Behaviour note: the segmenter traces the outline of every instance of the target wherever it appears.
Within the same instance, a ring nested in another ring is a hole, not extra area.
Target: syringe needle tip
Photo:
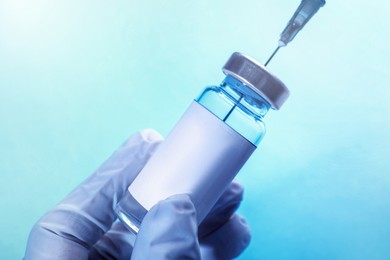
[[[272,59],[278,51],[279,50],[281,46],[278,46],[275,51],[274,51],[270,57],[264,65],[265,66],[269,65],[268,64]]]

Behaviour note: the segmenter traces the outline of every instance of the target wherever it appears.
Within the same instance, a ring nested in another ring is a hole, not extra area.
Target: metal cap
[[[232,76],[239,80],[249,87],[264,98],[264,99],[270,103],[272,109],[278,110],[283,104],[289,96],[289,91],[282,81],[281,81],[275,76],[270,73],[265,67],[255,60],[249,57],[238,52],[234,52],[222,69],[224,74]]]

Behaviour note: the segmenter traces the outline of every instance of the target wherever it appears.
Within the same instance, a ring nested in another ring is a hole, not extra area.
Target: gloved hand
[[[117,219],[114,208],[117,203],[127,191],[128,187],[153,153],[162,140],[161,136],[153,130],[145,130],[133,136],[126,142],[92,175],[62,201],[39,220],[30,233],[25,256],[25,260],[34,259],[130,259],[204,259],[230,259],[239,255],[247,246],[250,239],[250,231],[244,220],[234,213],[242,198],[242,187],[234,182],[221,197],[209,214],[198,228],[195,209],[188,195],[176,195],[160,202],[147,213],[142,223],[133,249],[130,243],[133,235]]]

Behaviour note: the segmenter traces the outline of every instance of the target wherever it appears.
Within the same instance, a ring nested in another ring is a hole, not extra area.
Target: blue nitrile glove
[[[40,219],[31,231],[26,250],[25,259],[148,259],[231,259],[240,254],[248,245],[250,238],[250,231],[244,220],[240,217],[234,214],[242,198],[242,187],[234,182],[219,200],[201,225],[197,227],[195,209],[188,195],[176,195],[162,201],[153,207],[146,215],[142,223],[133,249],[130,242],[134,236],[117,219],[114,208],[117,203],[127,191],[128,187],[153,153],[163,138],[154,130],[145,130],[133,136],[121,147],[91,176],[72,192],[61,202]]]

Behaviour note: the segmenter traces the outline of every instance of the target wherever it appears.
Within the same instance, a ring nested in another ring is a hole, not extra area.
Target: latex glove
[[[238,256],[248,245],[250,238],[250,232],[246,223],[239,215],[230,215],[236,208],[238,204],[234,202],[242,193],[241,187],[234,183],[217,204],[211,214],[201,225],[198,232],[198,227],[195,208],[189,196],[184,194],[173,196],[160,202],[147,213],[141,225],[137,238],[131,259],[231,259]]]
[[[152,130],[145,130],[133,136],[118,149],[96,172],[71,193],[59,204],[42,217],[33,228],[30,234],[24,259],[130,259],[133,249],[130,243],[132,235],[117,219],[114,207],[127,191],[127,188],[134,179],[163,139],[158,133]],[[197,234],[197,227],[194,216],[195,212],[192,203],[186,195],[177,195],[159,203],[146,215],[137,238],[132,259],[173,259],[188,254],[195,260],[202,254],[202,259],[226,259],[235,257],[245,249],[250,239],[250,232],[244,221],[236,215],[232,215],[242,199],[242,188],[237,184],[232,184],[200,226]],[[191,241],[191,246],[185,246]]]

